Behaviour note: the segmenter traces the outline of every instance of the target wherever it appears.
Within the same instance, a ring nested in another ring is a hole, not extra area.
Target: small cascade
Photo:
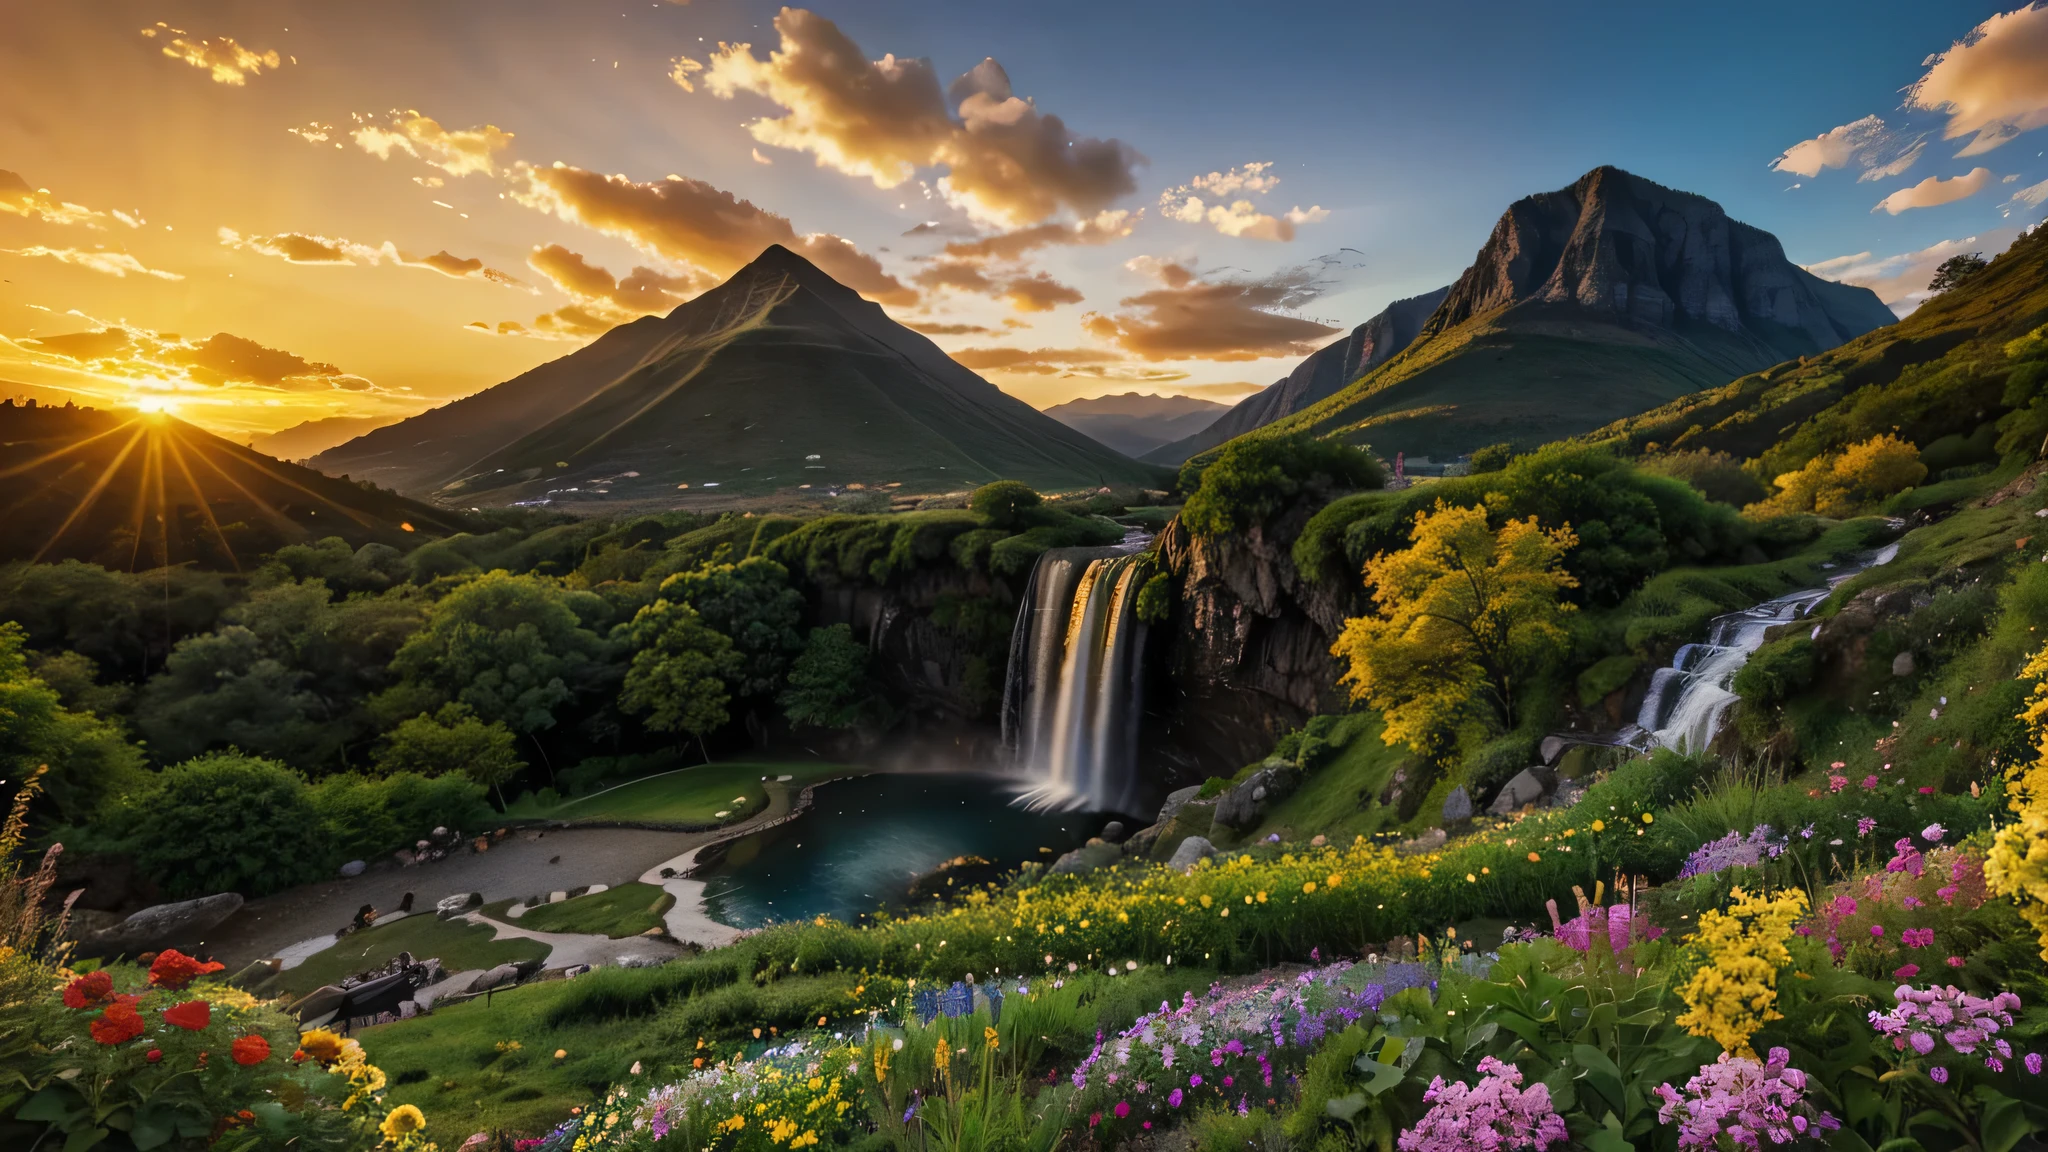
[[[1146,628],[1134,611],[1140,572],[1139,557],[1126,546],[1112,549],[1054,549],[1041,556],[1028,585],[1014,633],[1003,707],[1003,737],[1028,777],[1033,806],[1113,811],[1127,807],[1131,797],[1143,668],[1141,656]]]
[[[1803,589],[1712,619],[1705,642],[1682,645],[1668,666],[1654,672],[1633,729],[1624,733],[1623,743],[1649,744],[1693,752],[1706,750],[1720,730],[1729,710],[1740,697],[1732,691],[1733,680],[1773,628],[1805,617],[1840,584],[1864,569],[1888,563],[1897,553],[1897,544],[1889,545],[1831,575],[1824,587]]]

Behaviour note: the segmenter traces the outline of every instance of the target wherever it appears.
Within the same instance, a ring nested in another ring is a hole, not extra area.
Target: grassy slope
[[[545,905],[528,910],[517,921],[520,927],[543,932],[598,934],[616,938],[638,935],[663,924],[662,915],[675,903],[675,897],[657,886],[635,882],[618,886],[558,903]]]
[[[768,802],[761,778],[791,775],[793,788],[862,771],[856,767],[812,762],[739,762],[706,764],[649,777],[545,808],[530,793],[511,805],[506,814],[514,818],[582,822],[627,821],[702,826],[735,823],[758,813]]]
[[[494,930],[482,925],[439,919],[430,912],[414,915],[347,936],[337,944],[278,976],[261,990],[266,996],[282,993],[301,995],[350,975],[385,963],[404,950],[419,958],[438,957],[447,972],[484,968],[544,956],[550,951],[549,946],[530,940],[493,941]]]
[[[1334,840],[1346,840],[1357,835],[1369,836],[1398,824],[1398,813],[1381,805],[1376,797],[1390,782],[1393,772],[1409,754],[1404,746],[1389,746],[1381,740],[1382,723],[1375,717],[1358,731],[1336,756],[1309,775],[1299,790],[1272,808],[1248,838],[1255,841],[1277,833],[1287,840],[1306,840],[1321,832]]]

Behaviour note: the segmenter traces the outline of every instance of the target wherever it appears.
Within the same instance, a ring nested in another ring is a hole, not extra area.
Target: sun
[[[174,414],[179,402],[173,397],[151,394],[143,394],[134,397],[134,406],[142,413],[153,415],[167,415]]]

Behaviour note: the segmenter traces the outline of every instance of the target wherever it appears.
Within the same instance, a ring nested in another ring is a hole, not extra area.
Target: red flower
[[[67,1007],[75,1009],[87,1009],[102,1006],[112,999],[113,987],[110,975],[103,971],[96,971],[76,978],[67,984],[63,993],[63,1002]]]
[[[107,1008],[100,1018],[91,1022],[89,1029],[92,1038],[98,1043],[104,1045],[115,1045],[127,1042],[139,1036],[144,1030],[144,1022],[131,1002],[116,1002]]]
[[[152,1064],[160,1062],[163,1056],[163,1051],[159,1048],[152,1048],[144,1055],[147,1062]]]
[[[202,962],[171,949],[166,949],[156,958],[149,971],[149,981],[152,986],[168,989],[181,989],[200,976],[222,971],[225,966],[218,962]]]
[[[235,1063],[246,1066],[258,1064],[268,1059],[271,1054],[269,1042],[262,1036],[253,1034],[235,1039],[231,1045],[231,1052]]]
[[[182,1029],[193,1031],[202,1031],[210,1025],[210,1003],[202,999],[195,999],[164,1010],[163,1015],[166,1022]]]

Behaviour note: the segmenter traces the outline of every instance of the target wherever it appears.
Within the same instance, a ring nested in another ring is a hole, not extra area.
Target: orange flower
[[[235,1039],[231,1045],[231,1053],[235,1063],[245,1066],[261,1063],[270,1057],[271,1049],[267,1039],[260,1035],[253,1034]]]
[[[111,1045],[124,1043],[138,1037],[144,1031],[144,1022],[131,1001],[123,1000],[110,1005],[99,1019],[93,1021],[89,1026],[90,1035],[98,1044]]]
[[[63,1002],[67,1007],[75,1009],[87,1009],[102,1006],[113,998],[113,987],[110,975],[103,971],[96,971],[76,978],[67,984],[63,993]]]
[[[154,961],[148,974],[151,986],[174,990],[184,988],[199,976],[221,971],[226,967],[218,962],[202,962],[171,949],[165,949]]]

